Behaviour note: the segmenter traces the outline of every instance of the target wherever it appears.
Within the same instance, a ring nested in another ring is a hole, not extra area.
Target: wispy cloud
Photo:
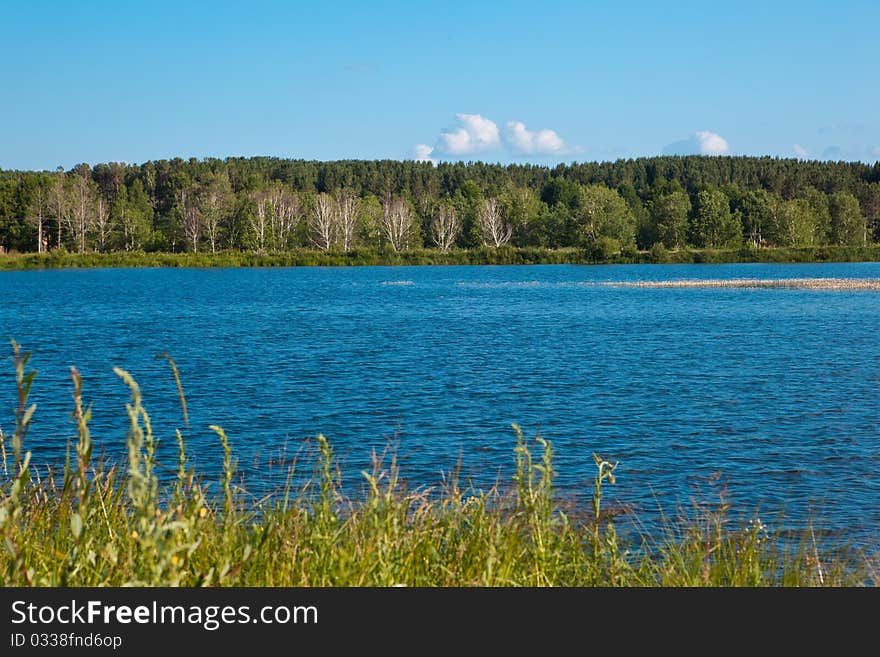
[[[880,147],[871,147],[862,145],[844,146],[833,144],[825,148],[822,152],[822,159],[834,161],[855,161],[872,162],[877,161],[880,156]]]
[[[844,149],[837,145],[832,145],[825,148],[822,153],[823,160],[840,161],[846,159]]]
[[[840,135],[861,135],[867,132],[871,128],[867,123],[859,122],[841,122],[839,123],[827,124],[819,128],[817,132],[821,135],[835,134]]]

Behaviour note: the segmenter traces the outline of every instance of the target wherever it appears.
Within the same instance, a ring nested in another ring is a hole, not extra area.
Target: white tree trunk
[[[91,230],[94,212],[94,192],[92,188],[91,181],[86,175],[79,174],[75,177],[70,214],[68,216],[68,225],[78,252],[81,253],[85,252],[87,235]]]
[[[351,192],[345,191],[339,194],[336,201],[339,232],[342,242],[342,246],[345,251],[349,251],[352,249],[356,232],[358,216],[358,200]]]
[[[56,248],[62,247],[62,226],[67,223],[70,204],[65,183],[66,179],[64,172],[55,173],[55,175],[49,197],[49,210],[51,214],[56,220],[57,231]]]
[[[105,249],[109,240],[111,230],[109,206],[103,197],[99,196],[95,205],[94,224],[94,229],[98,248],[101,252]]]
[[[184,237],[189,244],[193,253],[198,252],[199,244],[202,232],[202,214],[197,202],[195,195],[183,188],[179,193],[179,201],[181,209],[183,221]]]
[[[495,199],[487,199],[484,202],[479,214],[479,224],[482,232],[484,244],[496,247],[502,246],[508,243],[512,235],[512,228],[504,219],[500,208]]]
[[[270,201],[272,209],[271,217],[274,246],[279,249],[287,248],[291,233],[299,222],[302,214],[302,207],[299,195],[294,192],[289,192],[280,186],[276,186],[270,193]]]
[[[453,246],[460,232],[460,225],[454,208],[449,208],[441,206],[438,210],[432,223],[432,239],[435,245],[442,251],[446,252]]]
[[[37,233],[37,252],[41,254],[44,250],[44,237],[43,239],[45,216],[48,202],[46,191],[39,182],[35,191],[35,196],[32,200],[27,210],[26,220],[36,227]]]
[[[260,192],[253,195],[256,206],[256,212],[252,217],[250,223],[258,252],[265,253],[267,235],[269,222],[269,196],[264,192]]]
[[[383,203],[382,229],[385,237],[394,251],[401,251],[409,248],[412,237],[413,220],[409,206],[403,198],[388,198]]]
[[[212,190],[209,189],[206,193],[204,201],[203,216],[203,224],[204,232],[209,244],[212,253],[216,253],[216,244],[220,221],[220,203],[218,194]]]
[[[312,241],[317,248],[324,251],[329,251],[333,245],[336,231],[337,217],[336,219],[337,210],[336,205],[332,198],[326,193],[320,193],[316,196],[311,223]]]

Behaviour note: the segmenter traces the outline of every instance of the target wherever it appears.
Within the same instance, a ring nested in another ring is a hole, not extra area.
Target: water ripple
[[[821,511],[830,531],[847,531],[875,539],[880,531],[880,442],[880,366],[880,296],[847,289],[828,294],[792,287],[761,289],[721,285],[710,288],[618,286],[619,282],[880,278],[880,264],[851,263],[830,265],[419,267],[205,270],[108,270],[0,273],[0,332],[32,350],[37,376],[33,394],[38,409],[28,441],[36,463],[58,462],[76,431],[71,419],[70,365],[82,372],[97,447],[116,457],[124,453],[126,390],[111,368],[120,365],[138,378],[161,441],[159,454],[174,459],[174,428],[182,427],[196,464],[212,473],[220,466],[219,445],[208,424],[222,424],[232,438],[242,471],[256,487],[284,479],[286,468],[264,464],[296,453],[320,431],[330,438],[354,487],[375,451],[394,443],[410,485],[435,484],[461,460],[463,479],[480,486],[511,482],[514,440],[511,422],[553,440],[560,490],[573,498],[588,498],[594,466],[592,452],[621,461],[618,484],[608,491],[609,501],[638,507],[645,523],[700,500],[717,502],[724,485],[737,504],[801,522]],[[12,368],[0,368],[0,425],[10,428],[15,398]],[[191,427],[184,428],[175,385],[161,352],[171,353],[179,366],[189,405]]]

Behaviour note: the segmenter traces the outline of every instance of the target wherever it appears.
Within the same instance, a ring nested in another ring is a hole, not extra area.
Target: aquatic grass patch
[[[27,440],[36,409],[28,400],[35,376],[28,368],[28,355],[13,344],[17,397],[14,434],[0,437],[3,459],[0,480],[0,584],[7,586],[398,586],[770,586],[787,585],[832,586],[871,583],[872,561],[810,540],[807,527],[801,542],[781,539],[756,518],[737,524],[726,505],[700,509],[693,517],[679,519],[657,534],[618,532],[619,517],[604,504],[606,486],[619,485],[613,460],[595,454],[596,472],[589,504],[581,505],[561,498],[555,489],[554,446],[539,435],[529,439],[514,425],[513,473],[510,479],[483,490],[464,485],[454,473],[431,487],[410,489],[402,479],[394,452],[374,454],[370,467],[362,472],[362,494],[346,495],[337,458],[328,438],[316,436],[314,455],[290,461],[285,486],[276,494],[253,499],[238,481],[233,437],[218,426],[209,427],[224,458],[217,477],[200,475],[190,466],[182,434],[156,436],[137,381],[121,368],[115,371],[128,393],[126,435],[118,438],[126,450],[120,463],[94,458],[89,405],[77,370],[71,370],[72,410],[78,433],[63,467],[43,473],[31,466]],[[175,464],[158,463],[156,446],[167,439],[179,447]],[[295,472],[313,473],[301,481]]]

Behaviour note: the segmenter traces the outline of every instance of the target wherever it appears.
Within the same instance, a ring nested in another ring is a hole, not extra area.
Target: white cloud
[[[436,162],[447,157],[465,155],[490,151],[505,152],[510,155],[523,155],[544,156],[580,152],[581,148],[568,146],[555,130],[548,129],[530,131],[522,121],[507,121],[503,136],[498,125],[490,119],[479,114],[457,113],[456,118],[457,125],[441,131],[433,148],[427,144],[417,144],[413,149],[413,160]]]
[[[569,150],[564,142],[555,131],[548,129],[543,129],[536,131],[529,131],[523,122],[511,121],[506,124],[505,135],[505,140],[514,152],[526,154],[544,155],[565,153]]]
[[[709,155],[728,155],[730,151],[728,143],[724,138],[717,134],[709,131],[697,131],[694,135],[698,144],[700,154]]]
[[[809,158],[809,152],[803,147],[799,144],[795,143],[793,146],[793,150],[798,159],[805,160]]]
[[[449,155],[464,155],[493,149],[499,145],[500,139],[498,126],[492,121],[478,114],[469,114],[459,113],[455,115],[460,125],[456,129],[442,131],[438,139],[437,150]]]
[[[730,153],[729,144],[724,138],[717,134],[709,131],[697,131],[686,139],[675,142],[666,146],[662,152],[669,155],[726,155]]]
[[[435,149],[425,144],[417,144],[413,149],[413,159],[418,162],[429,162],[436,165],[437,159],[430,156]]]

